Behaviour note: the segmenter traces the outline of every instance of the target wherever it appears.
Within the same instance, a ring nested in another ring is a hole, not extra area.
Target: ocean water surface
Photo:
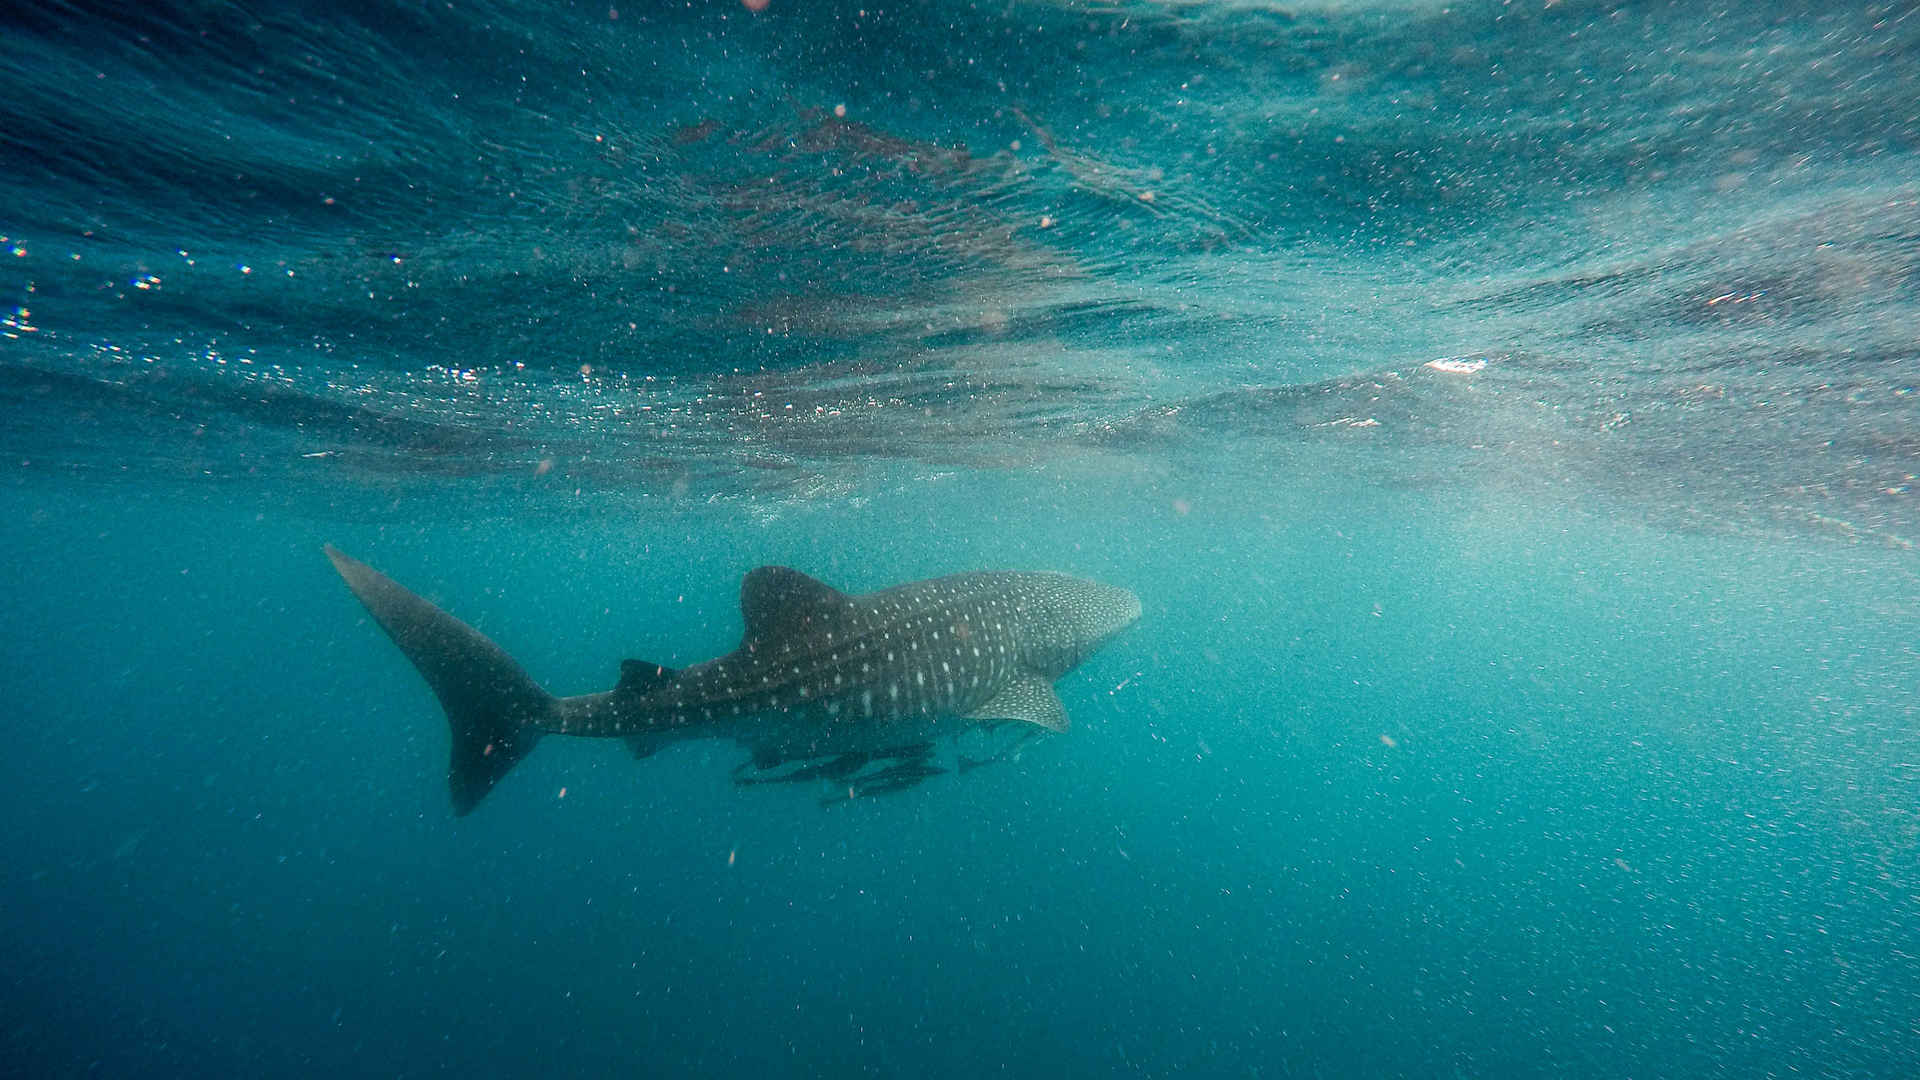
[[[23,4],[0,15],[0,674],[11,695],[0,762],[0,1070],[12,1075],[1898,1077],[1920,1074],[1920,33],[1914,5],[1444,2],[424,4]],[[550,737],[465,818],[448,806],[448,729],[433,695],[332,572],[323,543],[362,558],[487,633],[555,693],[605,690],[630,656],[681,666],[738,644],[740,577],[779,563],[856,593],[962,570],[1061,570],[1138,592],[1144,617],[1056,684],[1073,724],[1003,763],[825,807],[831,783],[737,787],[738,746],[694,741],[637,761],[618,742]]]

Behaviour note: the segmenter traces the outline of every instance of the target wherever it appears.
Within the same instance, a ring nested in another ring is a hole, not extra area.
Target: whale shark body
[[[476,630],[368,566],[328,546],[325,552],[352,591],[420,672],[441,701],[451,728],[450,790],[455,814],[467,814],[545,734],[624,738],[639,757],[684,738],[727,737],[749,748],[754,772],[740,782],[828,779],[842,782],[848,796],[898,790],[944,770],[930,763],[934,739],[980,726],[1016,722],[1027,732],[1067,730],[1067,715],[1051,684],[1141,615],[1140,601],[1131,591],[1055,573],[978,571],[849,596],[792,568],[768,566],[748,572],[740,587],[745,634],[738,649],[722,657],[680,669],[627,659],[612,690],[560,698],[546,692],[508,654]]]

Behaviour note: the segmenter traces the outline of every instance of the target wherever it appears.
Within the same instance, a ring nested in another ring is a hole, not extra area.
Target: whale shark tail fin
[[[547,715],[556,703],[512,658],[481,633],[367,565],[328,545],[324,552],[355,595],[419,671],[439,699],[447,715],[452,735],[449,781],[454,813],[464,817],[520,759],[533,749],[541,732],[529,723]]]

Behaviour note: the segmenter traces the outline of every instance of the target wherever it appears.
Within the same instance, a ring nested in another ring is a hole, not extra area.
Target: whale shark
[[[945,770],[930,762],[936,738],[1011,722],[1025,735],[1068,730],[1067,713],[1052,684],[1141,616],[1141,601],[1127,589],[1051,572],[1007,571],[961,573],[850,596],[793,568],[765,565],[744,575],[739,594],[745,633],[737,650],[681,669],[634,659],[623,660],[612,689],[574,696],[553,696],[488,637],[369,566],[328,545],[323,550],[349,588],[424,678],[443,706],[452,734],[449,784],[454,814],[464,817],[547,734],[623,739],[640,758],[685,738],[727,738],[750,750],[740,783],[826,779],[845,789],[845,797],[899,790]]]

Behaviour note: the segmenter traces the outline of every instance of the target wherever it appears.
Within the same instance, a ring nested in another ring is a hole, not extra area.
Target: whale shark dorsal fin
[[[965,719],[982,720],[1007,720],[1027,722],[1054,732],[1065,732],[1069,725],[1065,708],[1049,681],[1041,676],[1029,673],[1016,676],[982,707],[966,714]]]
[[[779,566],[763,566],[750,571],[741,582],[741,601],[746,643],[763,643],[788,637],[839,614],[851,603],[846,594],[799,571]]]

